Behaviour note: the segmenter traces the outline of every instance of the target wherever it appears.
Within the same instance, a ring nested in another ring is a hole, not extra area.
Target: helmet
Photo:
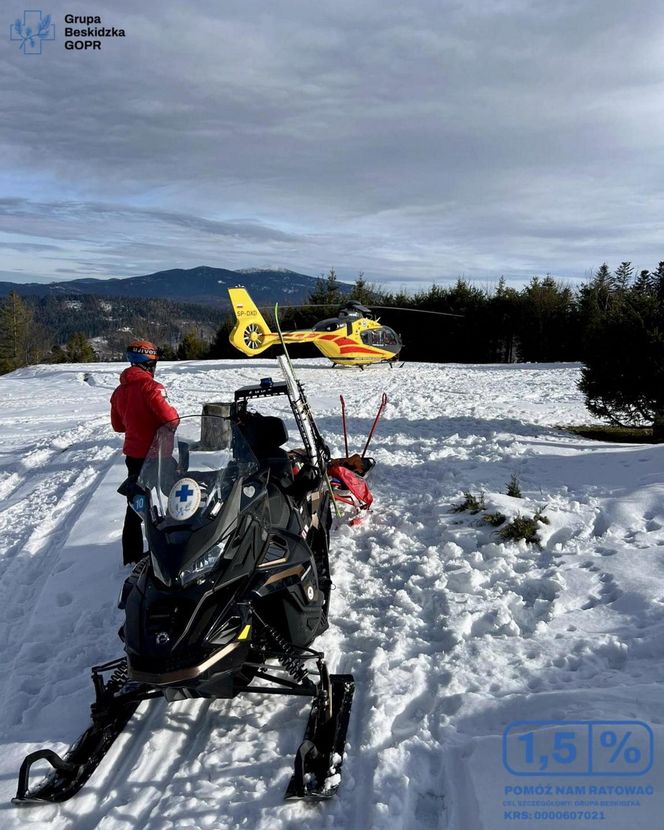
[[[152,342],[144,340],[134,340],[129,345],[127,349],[127,359],[133,365],[138,365],[148,367],[154,367],[158,359],[158,349]]]

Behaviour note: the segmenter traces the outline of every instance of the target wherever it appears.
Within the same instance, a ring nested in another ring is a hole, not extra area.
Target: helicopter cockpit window
[[[380,347],[398,345],[398,341],[396,333],[391,329],[387,327],[382,327],[375,329],[369,329],[361,332],[361,339],[366,345]]]
[[[385,326],[383,329],[384,334],[383,339],[384,344],[390,346],[394,346],[398,345],[398,338],[395,332],[391,329]]]
[[[159,517],[178,521],[195,519],[199,514],[211,517],[217,514],[238,478],[250,475],[258,469],[258,462],[242,434],[227,420],[216,415],[182,417],[177,425],[163,425],[157,432],[139,477],[139,483],[150,493],[150,500]]]

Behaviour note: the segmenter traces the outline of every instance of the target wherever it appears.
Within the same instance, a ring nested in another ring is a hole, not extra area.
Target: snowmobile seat
[[[288,433],[283,420],[275,416],[264,416],[257,413],[247,413],[241,427],[243,433],[262,467],[266,467],[270,469],[272,475],[278,480],[292,480],[292,470],[290,461],[287,453],[281,446],[288,440]]]

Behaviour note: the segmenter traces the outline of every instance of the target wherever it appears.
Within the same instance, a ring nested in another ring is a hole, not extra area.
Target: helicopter
[[[282,332],[285,343],[313,343],[335,366],[358,366],[362,369],[367,364],[384,363],[394,364],[404,345],[399,334],[391,328],[381,323],[372,309],[356,301],[349,300],[340,307],[335,317],[320,320],[311,329]],[[272,331],[246,289],[241,286],[227,289],[237,322],[229,335],[230,344],[249,357],[256,356],[272,346],[280,343],[280,335]],[[407,309],[400,310],[456,317],[463,315]],[[393,308],[378,306],[373,308]]]

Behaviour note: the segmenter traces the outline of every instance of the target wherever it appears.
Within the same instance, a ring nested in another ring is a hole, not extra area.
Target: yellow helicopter
[[[313,329],[283,332],[284,342],[289,343],[314,343],[324,356],[339,365],[360,365],[395,360],[403,345],[399,336],[394,330],[381,324],[375,319],[370,309],[354,301],[349,301],[339,311],[336,317],[323,320],[315,324]],[[236,317],[236,323],[229,336],[232,345],[247,356],[255,356],[281,341],[279,335],[271,330],[245,288],[236,287],[228,289],[232,307]]]
[[[355,301],[347,301],[339,310],[336,317],[319,321],[311,329],[283,332],[284,342],[289,343],[313,343],[335,365],[363,366],[368,364],[395,361],[403,347],[402,339],[393,329],[380,323],[370,308]],[[272,332],[245,287],[228,288],[231,303],[236,319],[236,323],[229,336],[230,343],[245,355],[253,357],[280,342],[279,333]],[[404,309],[408,311],[419,311],[414,309]],[[440,314],[442,312],[424,312]]]

